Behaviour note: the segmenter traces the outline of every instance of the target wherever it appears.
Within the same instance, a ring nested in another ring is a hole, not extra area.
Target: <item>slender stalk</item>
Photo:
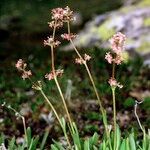
[[[64,128],[58,115],[55,109],[45,94],[42,89],[40,91],[42,95],[51,108],[53,111],[62,129],[64,133],[64,135],[70,148],[71,148],[71,145],[68,137],[65,130],[64,129]]]
[[[86,63],[86,62],[80,54],[78,50],[74,44],[74,43],[70,37],[70,42],[72,45],[75,51],[78,56],[82,61],[85,67],[91,82],[95,93],[100,107],[100,110],[102,114],[103,121],[106,134],[106,136],[108,140],[110,149],[112,150],[111,141],[110,143],[110,138],[107,127],[107,118],[105,114],[106,114],[105,111],[105,110],[102,105],[100,96],[99,96],[95,83],[91,73],[87,64]],[[68,34],[72,33],[70,31],[70,26],[69,22],[67,22],[68,30]]]
[[[112,77],[114,80],[115,76],[115,63],[113,61],[112,72]]]
[[[112,89],[112,93],[113,103],[113,114],[114,128],[114,150],[116,150],[116,106],[115,93],[115,88],[114,87],[110,88]]]
[[[59,84],[56,76],[54,78],[56,84],[61,97],[65,110],[69,121],[72,132],[74,132],[73,125],[72,124],[72,120],[69,113],[65,100],[62,92]]]
[[[72,124],[72,120],[69,113],[65,100],[61,89],[56,76],[55,70],[55,66],[54,61],[55,63],[54,56],[54,48],[52,44],[51,49],[51,59],[52,67],[52,71],[54,75],[54,80],[58,89],[60,95],[65,109],[69,122],[73,133],[73,130],[74,132]],[[55,38],[56,26],[57,21],[55,21],[55,23],[53,31],[53,40]]]
[[[137,113],[137,108],[138,104],[140,104],[144,101],[141,102],[135,101],[134,112],[138,123],[141,130],[144,132],[144,128],[143,128]]]
[[[101,103],[101,102],[97,89],[94,81],[90,71],[86,63],[84,64],[88,74],[93,87],[95,93],[98,100],[99,106],[100,104],[100,108],[101,110],[103,115],[103,107]]]
[[[96,87],[94,80],[88,66],[83,58],[80,54],[78,50],[75,46],[73,41],[71,40],[73,39],[70,39],[70,43],[71,43],[74,49],[78,56],[84,63],[83,63],[85,67],[91,82],[95,93],[100,107],[101,112],[103,116],[104,119],[104,109],[102,105],[101,100]],[[70,26],[69,22],[67,22],[68,28],[68,34],[70,34]],[[107,128],[106,125],[107,124],[104,124],[106,128]]]
[[[23,116],[13,108],[11,106],[7,106],[8,109],[10,109],[15,112],[16,116],[20,117],[22,119],[24,131],[25,137],[25,141],[26,139],[27,144],[29,144],[28,141],[27,134],[27,130],[24,116]]]
[[[137,108],[138,104],[144,103],[143,102],[142,100],[141,102],[135,101],[134,109],[134,113],[135,115],[140,128],[142,130],[143,134],[143,141],[144,139],[143,149],[145,149],[146,145],[145,141],[146,143],[146,135],[145,130],[142,125],[140,121],[139,117],[137,113]]]
[[[26,126],[25,119],[22,115],[21,118],[23,122],[24,131],[27,143],[29,144],[28,141],[27,134],[27,130]]]
[[[100,98],[96,87],[92,76],[90,71],[85,61],[78,51],[73,42],[71,38],[70,41],[74,49],[78,56],[84,63],[84,65],[88,74],[93,87],[95,93],[98,100],[98,102],[100,106],[101,111],[103,111],[103,106],[102,106]],[[69,22],[67,22],[68,26],[68,34],[70,34],[70,26]]]
[[[35,87],[39,90],[46,101],[49,105],[53,111],[62,129],[64,133],[64,135],[68,143],[70,149],[71,149],[71,145],[68,137],[64,128],[63,127],[63,126],[57,112],[56,111],[52,104],[49,100],[47,96],[46,96],[44,92],[40,86],[35,84],[29,76],[30,83],[31,82],[34,86]],[[54,70],[55,72],[55,67]]]

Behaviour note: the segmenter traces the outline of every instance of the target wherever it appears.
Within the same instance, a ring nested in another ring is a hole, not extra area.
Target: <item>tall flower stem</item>
[[[113,61],[112,72],[112,77],[114,80],[115,76],[115,63]]]
[[[74,44],[73,40],[70,38],[70,42],[72,45],[75,51],[78,56],[82,61],[85,67],[91,82],[95,93],[99,104],[101,113],[102,113],[104,126],[106,131],[107,136],[108,138],[107,124],[106,113],[102,105],[102,103],[96,87],[94,80],[87,64],[86,63],[86,62],[83,58]],[[70,31],[70,24],[68,20],[67,24],[68,32],[68,34],[72,33]]]
[[[101,111],[103,112],[104,110],[102,105],[101,100],[96,87],[95,84],[95,82],[94,81],[91,73],[88,66],[83,58],[80,54],[78,50],[75,46],[73,41],[72,40],[71,38],[70,41],[75,51],[80,59],[84,62],[84,66],[85,66],[87,72],[91,82],[95,93],[99,104],[100,106]],[[70,26],[69,22],[67,22],[68,28],[68,34],[70,34]]]
[[[113,104],[113,117],[114,131],[114,150],[116,150],[116,105],[115,92],[116,87],[112,87],[111,85],[112,94]],[[113,61],[112,68],[112,79],[115,79],[115,64]]]
[[[113,104],[113,114],[114,128],[114,150],[116,150],[116,106],[115,93],[115,87],[113,87],[111,88],[112,92]]]
[[[25,141],[26,139],[27,144],[29,144],[28,141],[29,143],[27,136],[27,130],[24,116],[23,116],[13,108],[11,106],[7,106],[8,109],[10,109],[16,113],[14,114],[22,119],[22,120],[24,131],[25,137]]]
[[[37,84],[34,83],[30,77],[28,78],[29,80],[32,84],[34,88],[35,89],[41,92],[42,95],[51,108],[55,115],[63,131],[64,135],[66,139],[70,149],[71,149],[71,145],[68,137],[66,131],[63,126],[59,116],[58,115],[57,111],[56,110],[53,105],[45,94],[40,84],[39,83]]]
[[[54,56],[54,47],[52,44],[51,49],[51,59],[52,71],[54,75],[54,80],[58,89],[59,93],[61,98],[66,112],[70,125],[70,126],[72,130],[73,133],[74,130],[73,129],[72,120],[69,113],[65,100],[61,89],[58,81],[56,75],[55,70],[55,66],[54,61],[55,63]],[[56,25],[57,21],[55,21],[55,23],[53,31],[53,41],[55,37]]]
[[[68,137],[65,130],[59,117],[55,109],[52,104],[49,100],[47,96],[45,94],[41,88],[40,91],[42,95],[51,108],[55,115],[63,131],[65,137],[70,148],[71,148],[71,145]]]
[[[146,147],[146,135],[145,130],[142,125],[138,115],[137,112],[137,107],[139,103],[140,105],[143,101],[140,102],[136,101],[135,102],[134,109],[134,113],[136,117],[138,124],[143,133],[143,142],[144,140],[143,149],[147,148]]]

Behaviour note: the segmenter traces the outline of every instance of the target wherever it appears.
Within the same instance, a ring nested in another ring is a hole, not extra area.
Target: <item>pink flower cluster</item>
[[[52,21],[50,22],[48,22],[49,27],[52,28],[58,28],[62,27],[64,22],[69,22],[73,20],[74,20],[73,14],[73,10],[72,12],[68,6],[64,8],[58,8],[52,9],[51,13],[52,15]],[[54,37],[49,37],[45,40],[44,41],[44,46],[53,46],[54,48],[58,46],[60,43],[60,41],[54,39]],[[65,33],[66,34],[62,34],[61,36],[63,39],[70,40],[76,37],[76,35],[72,33],[69,34]]]
[[[75,60],[75,64],[76,63],[81,65],[85,63],[91,59],[91,56],[90,56],[86,54],[84,54],[84,59],[80,58],[76,58]]]
[[[123,84],[122,86],[118,81],[117,83],[116,79],[112,78],[110,78],[108,82],[109,83],[111,87],[116,87],[123,88]]]
[[[109,64],[113,64],[111,63],[119,65],[123,62],[122,53],[124,49],[125,39],[126,41],[126,36],[120,32],[119,32],[114,35],[113,36],[109,41],[110,41],[111,47],[113,53],[109,52],[106,53],[105,58],[108,62]],[[118,82],[116,80],[114,77],[114,72],[112,76],[109,80],[108,83],[109,83],[111,87],[117,87],[121,88],[124,86],[122,85]]]
[[[51,37],[47,37],[47,40],[44,40],[44,46],[51,46],[55,48],[55,47],[59,46],[61,42],[57,40],[56,41]]]
[[[59,69],[55,71],[55,74],[51,71],[51,72],[45,75],[45,79],[46,77],[49,81],[50,80],[54,79],[55,75],[57,78],[58,75],[60,78],[60,75],[61,77],[64,71],[61,69]]]
[[[116,33],[118,34],[113,35],[113,36],[110,40],[111,48],[114,53],[119,54],[124,50],[124,46],[126,38],[126,36],[120,32]]]
[[[67,5],[64,9],[62,8],[56,8],[51,11],[52,15],[52,19],[56,20],[60,20],[64,22],[70,21],[74,20],[73,15],[73,10],[72,12],[68,6]]]
[[[22,59],[19,59],[16,64],[17,65],[15,65],[19,72],[20,70],[22,72],[22,76],[23,80],[24,80],[30,77],[31,75],[32,77],[32,73],[31,70],[26,70],[27,64],[25,63],[24,62]]]
[[[63,26],[63,22],[73,21],[74,19],[73,14],[73,10],[72,12],[68,6],[63,9],[64,8],[56,8],[51,11],[53,21],[49,22],[48,21],[49,27],[53,28],[54,26],[60,28],[58,27],[62,27]]]
[[[119,65],[123,62],[122,53],[123,49],[124,51],[124,45],[126,38],[127,37],[123,34],[119,32],[116,34],[109,40],[110,42],[113,53],[112,55],[110,52],[108,52],[106,53],[105,58],[108,62],[109,63],[111,64],[114,63],[118,65]]]
[[[62,38],[69,41],[72,39],[76,38],[77,35],[72,33],[69,34],[65,33],[61,35]]]
[[[112,54],[109,52],[107,52],[105,56],[105,58],[108,62],[108,63],[112,64],[113,62],[118,65],[120,65],[123,61],[123,59],[121,55],[117,55],[113,58]]]

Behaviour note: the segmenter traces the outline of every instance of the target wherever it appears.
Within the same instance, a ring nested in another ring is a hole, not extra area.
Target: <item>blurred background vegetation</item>
[[[43,82],[44,88],[49,97],[61,113],[62,113],[60,98],[53,81],[49,82],[44,79],[44,75],[50,70],[50,49],[43,47],[43,39],[49,35],[51,31],[48,27],[47,22],[50,21],[50,10],[56,7],[64,7],[68,5],[80,19],[78,24],[73,25],[73,31],[76,32],[81,31],[86,22],[96,15],[106,13],[110,11],[119,9],[124,3],[124,1],[116,0],[87,0],[75,0],[65,1],[67,0],[23,0],[19,1],[15,0],[0,0],[0,73],[0,103],[6,102],[6,103],[11,105],[17,110],[22,112],[26,118],[27,125],[33,127],[34,134],[42,134],[45,129],[48,125],[44,119],[41,119],[41,114],[49,114],[49,109],[40,94],[32,89],[30,82],[22,80],[14,67],[16,61],[20,58],[24,59],[28,63],[30,68],[33,72],[35,80],[40,80]],[[76,116],[76,121],[80,122],[79,127],[82,131],[81,134],[86,135],[93,134],[93,131],[97,131],[101,130],[99,120],[101,116],[98,111],[98,107],[95,101],[95,96],[83,66],[73,64],[76,54],[72,51],[61,51],[61,48],[56,51],[56,63],[57,67],[63,68],[65,73],[59,81],[65,94],[71,80],[72,86],[71,97],[68,101],[68,104],[72,113]],[[124,86],[122,90],[117,90],[117,98],[118,120],[120,122],[122,129],[131,128],[133,126],[137,127],[136,120],[133,113],[134,101],[137,98],[145,100],[140,109],[139,110],[140,117],[147,128],[150,126],[150,118],[148,117],[150,114],[150,87],[148,87],[150,79],[149,74],[149,68],[143,65],[143,61],[141,57],[137,57],[134,59],[130,59],[129,61],[118,67],[117,77]],[[104,56],[107,49],[93,47],[82,51],[82,53],[89,53],[93,58],[89,64],[91,70],[94,76],[98,90],[103,98],[104,103],[108,111],[108,118],[112,117],[111,95],[109,86],[107,82],[111,71],[111,66],[104,60]],[[12,125],[12,120],[16,120],[15,116],[7,109],[0,107],[0,131],[10,136],[15,135],[19,137],[22,136],[22,126],[21,121],[15,121]],[[52,128],[58,133],[58,127],[51,124]],[[63,33],[66,28],[59,30],[59,34]],[[52,132],[51,136],[55,137],[58,135]],[[133,123],[129,121],[134,120]]]

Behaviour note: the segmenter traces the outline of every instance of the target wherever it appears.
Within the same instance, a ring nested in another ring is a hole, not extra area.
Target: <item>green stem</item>
[[[52,104],[49,100],[45,94],[42,89],[40,91],[42,95],[51,108],[55,115],[64,133],[64,135],[67,141],[70,148],[71,148],[71,145],[69,139],[65,130],[58,115],[55,109]]]
[[[54,61],[55,63],[54,56],[54,48],[55,47],[51,46],[51,57],[52,67],[52,71],[54,75],[54,79],[57,87],[62,100],[66,113],[70,124],[70,126],[72,130],[72,133],[74,131],[73,128],[72,121],[67,107],[63,94],[57,79],[55,71],[55,66]],[[53,31],[53,38],[54,40],[56,29],[56,24],[57,20],[56,19]]]
[[[113,61],[112,72],[112,77],[114,80],[115,76],[115,63]]]
[[[147,148],[146,147],[146,135],[145,130],[142,125],[140,121],[139,117],[137,113],[137,107],[139,103],[140,105],[143,101],[140,102],[136,101],[135,100],[134,112],[138,123],[141,130],[142,130],[143,134],[143,142],[144,140],[143,145],[143,149]]]
[[[26,139],[27,144],[29,144],[28,141],[27,134],[27,130],[24,116],[23,116],[13,108],[10,106],[6,108],[10,109],[16,113],[14,114],[18,114],[18,116],[22,119],[24,131],[25,137],[25,141]]]
[[[25,119],[22,115],[21,117],[23,122],[24,131],[26,139],[26,141],[29,145],[27,135],[27,130],[26,126]]]
[[[111,87],[112,91],[113,105],[113,114],[114,128],[114,150],[116,150],[116,106],[115,93],[115,87]]]
[[[72,120],[69,113],[65,100],[61,89],[56,76],[54,76],[54,79],[59,92],[64,106],[66,112],[70,125],[72,132],[74,133],[73,125],[72,124]]]
[[[85,66],[87,72],[91,82],[95,93],[100,107],[100,111],[101,111],[103,117],[103,121],[106,133],[108,136],[107,127],[107,121],[103,106],[102,105],[101,100],[99,95],[94,81],[91,73],[88,66],[87,65],[85,61],[81,55],[80,54],[78,50],[75,46],[73,41],[71,40],[73,39],[70,39],[70,43],[71,43],[76,53],[80,59],[84,62],[84,66]],[[68,30],[68,34],[70,34],[70,26],[69,22],[67,22]]]

